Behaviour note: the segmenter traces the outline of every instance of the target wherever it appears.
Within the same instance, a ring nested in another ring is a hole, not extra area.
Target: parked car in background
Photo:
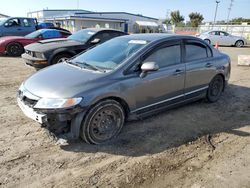
[[[39,24],[38,22],[37,29],[48,29],[56,27],[55,26],[53,23],[49,22],[40,22]]]
[[[247,40],[245,38],[237,36],[235,36],[223,31],[210,31],[203,33],[198,37],[204,40],[208,43],[212,45],[215,45],[217,43],[220,45],[228,46],[232,46],[241,47],[247,44]]]
[[[43,68],[47,66],[55,64],[60,63],[88,49],[89,48],[102,43],[111,39],[119,36],[126,35],[126,33],[120,31],[108,29],[98,29],[94,28],[92,29],[84,29],[77,32],[73,34],[66,39],[57,39],[45,40],[29,45],[25,47],[25,52],[22,56],[27,65],[33,66],[34,68],[39,69]]]
[[[55,29],[63,31],[69,32],[71,32],[65,29],[60,27],[56,27],[53,23],[49,22],[40,22],[39,24],[38,22],[37,29]]]
[[[130,119],[141,118],[178,105],[204,98],[211,102],[218,101],[229,79],[231,67],[229,56],[220,52],[202,40],[195,37],[189,36],[161,34],[134,34],[115,38],[85,52],[66,62],[55,65],[43,70],[39,71],[23,82],[18,91],[17,99],[20,107],[27,116],[45,126],[50,130],[59,133],[69,132],[75,138],[80,137],[88,143],[99,144],[108,141],[120,132],[126,119]]]
[[[10,17],[6,18],[0,18],[0,37],[7,36],[24,36],[34,31],[36,31],[37,27],[37,23],[36,19],[32,18],[20,17]]]
[[[0,40],[0,54],[6,54],[10,56],[20,56],[23,52],[24,54],[24,47],[27,45],[43,40],[47,39],[60,38],[65,38],[71,35],[71,33],[69,32],[52,29],[42,29],[33,32],[23,37],[21,36],[11,36],[1,37]]]

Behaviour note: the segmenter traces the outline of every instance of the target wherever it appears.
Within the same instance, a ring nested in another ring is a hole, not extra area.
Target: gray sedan
[[[20,107],[28,117],[42,124],[52,131],[58,134],[65,133],[76,139],[80,137],[88,143],[95,144],[99,144],[108,141],[120,132],[126,120],[136,119],[157,113],[160,111],[203,98],[210,102],[216,102],[220,97],[229,79],[231,66],[229,57],[215,49],[202,40],[195,37],[178,35],[156,34],[139,34],[124,36],[113,39],[83,53],[78,56],[63,63],[57,64],[36,73],[22,83],[18,91],[17,100]]]
[[[227,32],[221,31],[210,31],[203,33],[198,37],[204,40],[208,43],[214,45],[217,43],[220,45],[227,46],[232,46],[241,47],[247,44],[247,40],[245,38],[228,34]]]

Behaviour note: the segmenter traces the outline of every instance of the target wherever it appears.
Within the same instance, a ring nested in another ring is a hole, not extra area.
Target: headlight
[[[67,108],[72,107],[80,103],[82,99],[83,98],[77,98],[61,99],[55,99],[43,98],[39,100],[38,100],[37,104],[33,107],[39,109],[54,109]]]
[[[34,57],[42,59],[46,59],[43,53],[37,52],[33,52],[34,56]]]

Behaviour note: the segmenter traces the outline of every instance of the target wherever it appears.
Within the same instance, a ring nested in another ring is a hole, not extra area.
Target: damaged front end
[[[85,113],[83,108],[79,105],[81,101],[81,98],[65,99],[49,99],[41,98],[33,94],[26,90],[22,84],[17,93],[17,101],[19,106],[25,115],[30,118],[39,123],[44,127],[56,135],[67,134],[70,139],[79,139],[80,129],[81,123],[83,119]]]

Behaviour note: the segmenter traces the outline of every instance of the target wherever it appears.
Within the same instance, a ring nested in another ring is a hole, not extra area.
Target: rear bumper
[[[22,54],[22,56],[21,56],[27,65],[31,66],[35,68],[40,69],[48,66],[48,60],[46,59],[42,59],[30,56],[31,55],[26,54]]]

